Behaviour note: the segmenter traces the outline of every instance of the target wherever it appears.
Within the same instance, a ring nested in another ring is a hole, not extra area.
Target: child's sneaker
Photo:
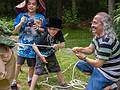
[[[32,81],[32,80],[28,81],[28,85],[30,88]]]
[[[18,88],[16,83],[15,83],[11,85],[11,90],[18,90]]]

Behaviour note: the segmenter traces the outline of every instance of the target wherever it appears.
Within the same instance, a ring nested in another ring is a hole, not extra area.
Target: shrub
[[[73,15],[71,10],[69,10],[65,9],[64,11],[64,15],[63,20],[65,24],[76,24],[80,22],[79,17],[78,19],[77,14]]]
[[[6,17],[3,18],[3,16],[0,20],[0,35],[12,35],[13,27],[13,19]]]
[[[115,31],[117,34],[120,41],[120,3],[117,3],[117,9],[113,11],[115,12],[113,12],[114,17],[113,18],[113,22],[115,27]]]

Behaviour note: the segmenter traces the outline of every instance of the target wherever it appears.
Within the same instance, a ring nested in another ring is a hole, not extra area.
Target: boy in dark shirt
[[[56,49],[63,48],[65,44],[64,45],[64,41],[65,41],[61,30],[62,28],[62,23],[61,19],[60,19],[57,17],[51,17],[51,19],[50,17],[47,25],[48,29],[48,31],[47,31],[41,36],[39,40],[37,40],[36,44],[39,45],[47,45],[52,47],[38,47],[35,45],[33,45],[33,49],[34,49],[37,55],[37,57],[35,69],[35,74],[33,76],[31,85],[30,90],[34,90],[35,88],[36,83],[39,75],[47,74],[45,67],[45,65],[46,65],[48,72],[52,73],[56,73],[61,86],[65,86],[65,82],[62,74],[61,71],[59,64],[56,58],[55,53]]]

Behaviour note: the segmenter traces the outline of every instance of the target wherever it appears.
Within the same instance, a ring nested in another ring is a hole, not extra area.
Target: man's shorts
[[[36,58],[28,58],[20,56],[18,56],[17,63],[18,64],[23,65],[26,59],[27,63],[27,65],[30,67],[34,67],[36,62]]]
[[[39,57],[36,58],[35,72],[36,75],[40,75],[47,74],[49,71],[49,73],[53,73],[61,71],[60,67],[55,55],[53,55],[46,58],[46,59],[48,63],[44,63],[43,61],[39,59]]]

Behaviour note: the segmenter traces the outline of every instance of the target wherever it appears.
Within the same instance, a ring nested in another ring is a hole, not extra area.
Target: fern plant
[[[13,32],[9,29],[8,24],[9,23],[4,23],[4,22],[0,20],[0,35],[11,35],[12,33]]]
[[[120,3],[115,4],[117,5],[117,9],[115,11],[114,9],[113,16],[114,14],[113,21],[115,27],[115,31],[117,34],[119,41],[120,39]]]
[[[73,15],[71,10],[69,10],[65,9],[64,11],[64,15],[63,19],[64,23],[65,23],[69,24],[67,23],[71,24],[75,24],[79,23],[80,20],[78,19],[77,14]],[[76,13],[77,13],[77,12],[76,11]]]

